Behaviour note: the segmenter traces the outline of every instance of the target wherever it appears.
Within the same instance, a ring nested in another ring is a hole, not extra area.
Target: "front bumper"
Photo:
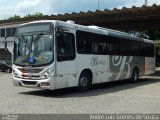
[[[24,87],[33,88],[45,89],[54,90],[55,88],[54,81],[54,77],[50,77],[47,79],[35,80],[31,80],[27,79],[17,78],[13,76],[13,78],[12,76],[14,86]]]

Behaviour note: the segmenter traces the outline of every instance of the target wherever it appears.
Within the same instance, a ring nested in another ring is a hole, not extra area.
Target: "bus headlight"
[[[14,77],[18,77],[18,74],[14,69],[12,73]]]
[[[54,70],[55,69],[50,69],[45,72],[44,73],[41,78],[44,79],[48,79],[52,74]]]

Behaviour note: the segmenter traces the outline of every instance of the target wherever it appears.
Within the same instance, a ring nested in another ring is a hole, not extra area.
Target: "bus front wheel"
[[[92,83],[91,82],[92,77],[91,76],[87,71],[83,71],[85,72],[82,72],[79,79],[78,88],[79,91],[85,91],[89,89]]]

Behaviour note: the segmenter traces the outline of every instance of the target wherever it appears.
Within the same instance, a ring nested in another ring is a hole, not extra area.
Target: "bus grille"
[[[38,75],[21,75],[21,78],[26,79],[39,80],[40,78],[40,76]]]
[[[18,68],[18,70],[22,71],[20,72],[29,73],[38,73],[42,71],[43,69],[42,68],[40,69],[41,68],[37,69],[31,69],[27,68],[21,69],[23,68]]]
[[[23,81],[22,80],[23,84],[28,85],[36,85],[37,82],[35,81]]]

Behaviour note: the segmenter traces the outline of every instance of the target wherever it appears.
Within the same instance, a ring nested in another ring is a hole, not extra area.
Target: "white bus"
[[[14,42],[13,61],[13,71],[12,73],[14,85],[18,86],[40,88],[53,90],[62,88],[71,87],[77,86],[80,91],[86,90],[93,84],[126,79],[130,79],[136,82],[140,76],[148,75],[155,72],[155,62],[154,45],[153,41],[135,37],[129,34],[122,32],[95,26],[86,26],[78,25],[71,21],[64,22],[56,20],[46,20],[44,21],[37,21],[24,24],[18,26],[17,31]]]

